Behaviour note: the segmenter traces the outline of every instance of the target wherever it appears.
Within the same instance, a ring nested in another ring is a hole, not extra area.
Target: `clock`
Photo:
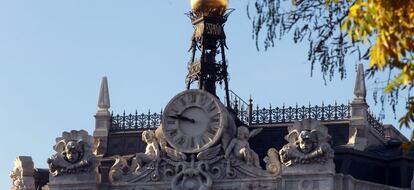
[[[227,111],[224,105],[221,103],[217,97],[205,91],[195,89],[191,89],[180,93],[171,99],[164,111],[162,118],[162,129],[166,139],[170,145],[180,152],[187,153],[196,153],[206,149],[216,143],[221,137],[221,135],[227,122]]]

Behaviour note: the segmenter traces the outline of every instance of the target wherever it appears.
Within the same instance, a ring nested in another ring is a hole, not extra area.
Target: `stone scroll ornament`
[[[9,176],[12,180],[12,185],[11,190],[34,190],[35,188],[34,173],[34,165],[31,157],[23,156],[19,156],[15,161],[13,170],[11,171]]]
[[[295,122],[293,126],[288,128],[289,133],[284,137],[289,143],[282,148],[279,152],[282,164],[287,167],[299,165],[316,164],[320,164],[331,163],[334,156],[334,152],[329,143],[330,137],[327,128],[318,121],[314,120],[307,119],[300,122]]]
[[[270,148],[267,153],[267,155],[264,159],[263,161],[266,163],[266,170],[270,173],[276,176],[277,174],[278,176],[281,172],[281,165],[279,152],[274,148]]]
[[[77,131],[74,130],[69,132],[63,132],[62,137],[58,137],[56,140],[56,145],[53,147],[56,153],[50,157],[47,161],[51,175],[55,177],[68,174],[74,174],[92,172],[97,168],[98,163],[97,158],[93,155],[92,151],[93,143],[93,137],[89,135],[86,131],[83,130]]]

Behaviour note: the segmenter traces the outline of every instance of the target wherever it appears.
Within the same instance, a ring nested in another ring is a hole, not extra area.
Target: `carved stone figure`
[[[333,165],[332,161],[334,154],[333,150],[328,142],[330,137],[325,126],[321,125],[319,121],[313,120],[304,120],[300,122],[295,122],[293,126],[288,129],[289,133],[285,138],[289,143],[282,148],[279,152],[282,164],[287,167],[298,165],[315,164],[319,164],[323,165],[328,162]],[[332,171],[332,166],[327,170]]]
[[[11,177],[12,181],[12,185],[11,189],[14,190],[34,190],[35,188],[34,173],[34,165],[31,157],[24,156],[21,156],[17,157],[14,163],[14,167],[9,176]]]
[[[194,155],[192,155],[190,165],[185,162],[184,162],[178,165],[178,171],[179,171],[174,177],[172,180],[171,185],[172,190],[210,190],[213,182],[211,177],[206,171],[207,164],[201,162],[195,163]]]
[[[174,149],[169,147],[166,139],[162,130],[162,123],[161,126],[158,127],[155,132],[155,136],[158,142],[160,149],[160,156],[163,157],[169,156],[172,159],[176,161],[179,161],[186,160],[186,156],[185,154]]]
[[[264,159],[264,161],[266,164],[266,170],[272,174],[276,175],[280,174],[281,170],[281,164],[278,151],[274,148],[270,148],[267,153],[267,155]]]
[[[56,144],[54,147],[54,149],[57,153],[51,156],[47,161],[49,168],[50,173],[54,176],[58,176],[68,174],[72,174],[88,172],[95,170],[97,166],[97,162],[96,158],[92,153],[93,139],[85,130],[78,131],[64,132],[61,137],[56,139]]]
[[[143,133],[143,139],[147,144],[146,153],[138,153],[133,157],[130,166],[127,157],[116,156],[115,163],[111,168],[109,174],[109,178],[112,184],[127,184],[144,185],[150,182],[154,182],[161,183],[166,182],[170,183],[169,188],[174,190],[181,189],[193,189],[200,190],[213,188],[213,181],[228,179],[241,179],[255,177],[272,177],[275,175],[259,167],[259,162],[257,154],[250,148],[247,140],[251,137],[259,133],[260,129],[254,130],[251,132],[244,126],[239,129],[239,137],[233,139],[231,148],[227,149],[228,159],[224,159],[224,149],[222,144],[217,144],[204,150],[200,151],[195,154],[186,154],[170,147],[164,136],[163,130],[159,128],[155,132],[147,131]],[[238,158],[234,153],[241,157]],[[137,170],[134,168],[141,168]]]
[[[147,144],[146,148],[145,153],[139,153],[135,154],[135,156],[132,161],[135,171],[138,171],[143,165],[144,164],[155,160],[159,160],[160,156],[160,150],[154,131],[150,130],[147,130],[142,133],[142,140]]]
[[[249,129],[245,126],[239,126],[237,130],[237,137],[233,139],[232,140],[229,145],[226,149],[225,154],[225,158],[229,158],[231,153],[232,153],[232,155],[241,160],[243,160],[249,165],[253,165],[257,167],[260,167],[260,163],[258,155],[250,148],[248,140],[252,137],[256,135],[261,132],[262,128],[256,129],[249,133]]]
[[[113,166],[111,168],[109,174],[109,179],[111,183],[114,183],[121,180],[124,174],[125,176],[130,169],[130,167],[129,167],[126,159],[121,156],[118,156],[118,154],[115,158],[115,162]]]

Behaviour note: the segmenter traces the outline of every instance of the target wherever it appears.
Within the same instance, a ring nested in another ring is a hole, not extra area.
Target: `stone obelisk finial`
[[[366,89],[365,80],[364,69],[363,64],[359,64],[358,66],[357,73],[354,90],[354,100],[361,101],[365,102],[366,94]]]
[[[99,155],[103,155],[106,153],[107,149],[107,141],[109,129],[111,125],[111,115],[109,111],[110,106],[110,102],[108,85],[108,81],[106,76],[102,78],[99,96],[98,105],[98,110],[95,116],[95,121],[94,142],[94,148],[95,146],[94,154]]]
[[[99,107],[98,113],[101,112],[108,112],[108,111],[110,107],[110,102],[109,93],[107,77],[105,75],[102,79],[101,84],[98,103],[98,109]]]
[[[348,144],[352,146],[355,149],[359,150],[363,150],[371,144],[368,140],[369,132],[369,125],[367,121],[368,105],[366,102],[366,91],[364,71],[363,64],[359,64],[358,66],[356,79],[354,89],[354,98],[351,104],[351,115],[349,127],[349,135]]]

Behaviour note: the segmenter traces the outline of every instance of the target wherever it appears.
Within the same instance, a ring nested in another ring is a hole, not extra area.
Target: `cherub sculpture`
[[[50,173],[54,176],[59,176],[65,174],[72,174],[82,172],[88,172],[94,170],[97,162],[96,159],[92,153],[92,143],[93,145],[92,137],[86,131],[82,130],[80,131],[63,132],[62,137],[56,138],[56,144],[54,148],[57,153],[51,156],[47,161],[49,168]]]
[[[147,144],[146,148],[145,153],[136,153],[135,156],[132,161],[132,167],[135,168],[136,173],[141,167],[142,169],[143,164],[156,160],[160,158],[160,148],[156,139],[154,131],[150,130],[147,130],[142,133],[142,140]]]
[[[283,164],[287,166],[298,164],[305,164],[318,163],[322,164],[333,158],[333,151],[328,142],[330,136],[328,135],[326,127],[321,125],[318,121],[314,120],[305,120],[301,122],[295,122],[293,127],[289,129],[289,134],[284,138],[290,143],[283,147],[280,151],[280,157]]]
[[[228,146],[225,151],[225,158],[229,158],[231,153],[238,159],[245,161],[248,165],[253,165],[257,167],[260,167],[260,163],[258,155],[250,148],[248,140],[252,137],[256,135],[261,132],[262,128],[256,129],[249,133],[249,129],[245,126],[239,126],[237,130],[237,138],[233,138]]]
[[[160,156],[163,157],[168,157],[176,161],[181,161],[186,160],[187,156],[183,153],[179,152],[176,150],[168,146],[168,144],[164,134],[163,133],[162,129],[162,125],[155,130],[155,136],[158,142],[160,149]]]

